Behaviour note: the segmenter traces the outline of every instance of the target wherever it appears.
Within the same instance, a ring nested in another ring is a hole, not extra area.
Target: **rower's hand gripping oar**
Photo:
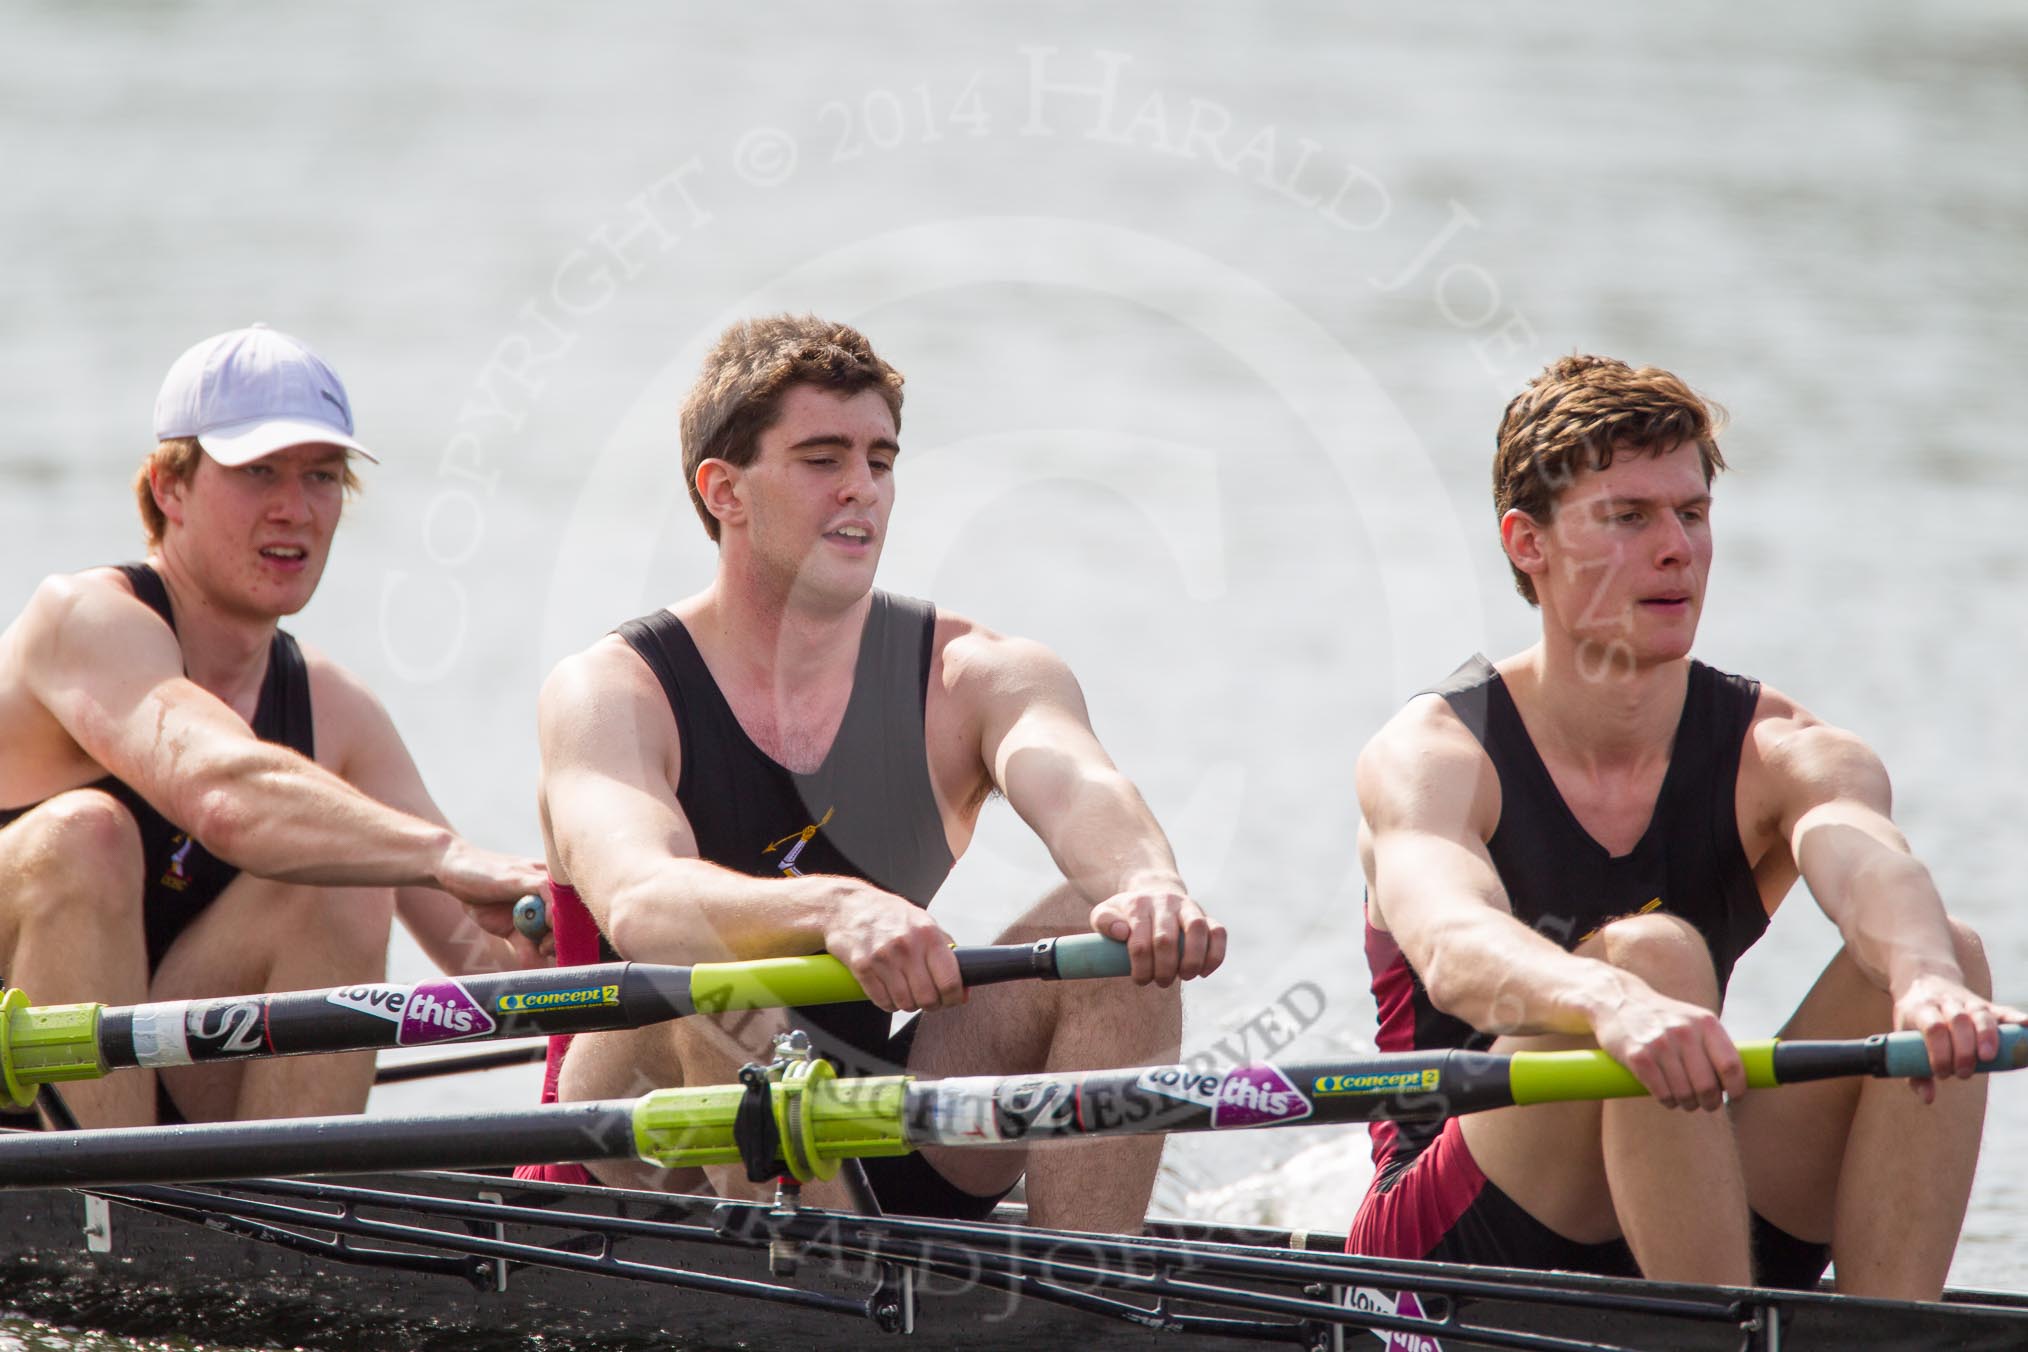
[[[906,1076],[840,1080],[822,1057],[779,1064],[736,1084],[659,1090],[635,1099],[565,1103],[485,1113],[332,1117],[52,1133],[0,1133],[0,1187],[87,1187],[397,1169],[473,1169],[570,1160],[638,1158],[666,1167],[740,1163],[761,1176],[829,1178],[843,1159],[901,1155],[926,1145],[1004,1147],[1048,1140],[1395,1120],[1423,1121],[1514,1105],[1634,1096],[1644,1092],[1635,1077],[1598,1051],[1485,1054],[1444,1050],[1214,1069],[1177,1065],[1063,1074],[962,1077],[919,1083]],[[1912,1031],[1841,1042],[1742,1043],[1749,1084],[1755,1088],[1844,1076],[1922,1076],[1932,1073],[1925,1043]],[[1978,1065],[1983,1072],[2028,1066],[2028,1028],[2002,1027],[1996,1055]]]
[[[827,954],[681,966],[629,963],[521,971],[401,985],[374,983],[338,988],[114,1007],[92,1004],[33,1006],[19,989],[0,992],[0,1099],[24,1108],[33,1103],[38,1085],[97,1078],[134,1065],[157,1068],[220,1061],[632,1028],[695,1014],[861,1001],[866,994],[844,963]],[[967,988],[1024,979],[1085,979],[1130,975],[1127,946],[1095,933],[1022,944],[955,948],[961,979]]]

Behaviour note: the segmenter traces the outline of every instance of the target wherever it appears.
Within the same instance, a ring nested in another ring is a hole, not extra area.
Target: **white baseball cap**
[[[290,446],[317,443],[335,444],[377,463],[378,458],[355,439],[353,419],[344,386],[326,363],[297,340],[259,323],[202,341],[184,352],[171,367],[158,394],[154,418],[157,441],[194,436],[210,458],[224,466],[240,466]]]

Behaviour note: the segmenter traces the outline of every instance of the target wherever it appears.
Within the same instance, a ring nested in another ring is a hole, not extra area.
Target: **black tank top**
[[[143,903],[147,953],[151,974],[179,936],[241,871],[214,856],[157,811],[131,786],[110,775],[84,787],[105,791],[126,807],[138,826],[144,854],[145,884]],[[268,663],[251,729],[262,740],[283,745],[314,760],[315,744],[307,669],[296,640],[278,628],[271,641]],[[117,564],[137,596],[176,631],[172,602],[159,575],[146,563]],[[40,804],[0,809],[0,826],[6,825]]]
[[[1658,909],[1680,917],[1697,928],[1712,953],[1721,994],[1737,960],[1764,933],[1769,920],[1737,827],[1736,784],[1744,739],[1757,704],[1760,684],[1693,661],[1669,763],[1648,828],[1629,854],[1615,858],[1580,826],[1553,782],[1501,677],[1483,656],[1475,656],[1429,693],[1439,693],[1483,746],[1499,777],[1501,815],[1487,847],[1516,917],[1569,950],[1611,920]],[[1366,943],[1380,1025],[1378,1044],[1383,1052],[1453,1047],[1484,1049],[1495,1038],[1437,1009],[1391,936],[1367,924]],[[1434,1138],[1439,1125],[1373,1129],[1376,1163],[1409,1160]]]
[[[654,672],[669,699],[680,740],[682,766],[676,792],[703,859],[759,878],[824,874],[855,876],[927,908],[954,863],[929,774],[924,725],[935,621],[933,605],[875,590],[860,644],[849,701],[832,746],[814,774],[795,774],[762,751],[745,733],[682,622],[665,609],[621,625],[616,631]],[[868,1003],[824,1006],[797,1011],[797,1021],[863,1051],[886,1044],[889,1016]],[[619,956],[601,939],[608,961]]]

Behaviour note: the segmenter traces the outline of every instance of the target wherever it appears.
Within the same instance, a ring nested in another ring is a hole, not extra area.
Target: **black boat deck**
[[[1943,1307],[1860,1301],[1815,1294],[1763,1293],[1347,1259],[1320,1238],[1297,1250],[1283,1232],[1166,1226],[1167,1244],[808,1213],[790,1224],[809,1241],[795,1275],[771,1278],[764,1231],[779,1224],[764,1207],[721,1207],[715,1200],[525,1183],[480,1175],[404,1175],[289,1183],[126,1189],[120,1201],[55,1190],[0,1194],[0,1306],[54,1321],[144,1337],[179,1334],[231,1345],[358,1349],[801,1348],[1143,1348],[1242,1349],[1273,1345],[1442,1351],[1469,1347],[1735,1349],[2020,1349],[2028,1346],[2028,1301],[2012,1296],[1959,1296]],[[1452,1321],[1387,1343],[1368,1328],[1331,1326],[1314,1312],[1349,1295],[1388,1314],[1398,1290],[1412,1290],[1422,1311]],[[912,1295],[913,1337],[882,1327],[899,1321]]]

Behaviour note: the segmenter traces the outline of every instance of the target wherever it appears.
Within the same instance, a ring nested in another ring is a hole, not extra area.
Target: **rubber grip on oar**
[[[1090,979],[1124,976],[1131,974],[1131,960],[1125,943],[1094,933],[1060,937],[1054,941],[1056,978],[1065,980]]]
[[[1131,974],[1131,960],[1126,943],[1095,933],[1085,933],[1055,939],[1055,968],[1058,979],[1084,979],[1126,976]],[[1177,941],[1179,959],[1186,944],[1180,935]]]
[[[1926,1077],[1932,1073],[1930,1056],[1921,1033],[1910,1030],[1884,1035],[1883,1074],[1895,1077]],[[2028,1029],[2020,1025],[2003,1025],[1999,1030],[1999,1047],[1995,1058],[1980,1061],[1976,1068],[1981,1072],[2012,1070],[2028,1066]]]

